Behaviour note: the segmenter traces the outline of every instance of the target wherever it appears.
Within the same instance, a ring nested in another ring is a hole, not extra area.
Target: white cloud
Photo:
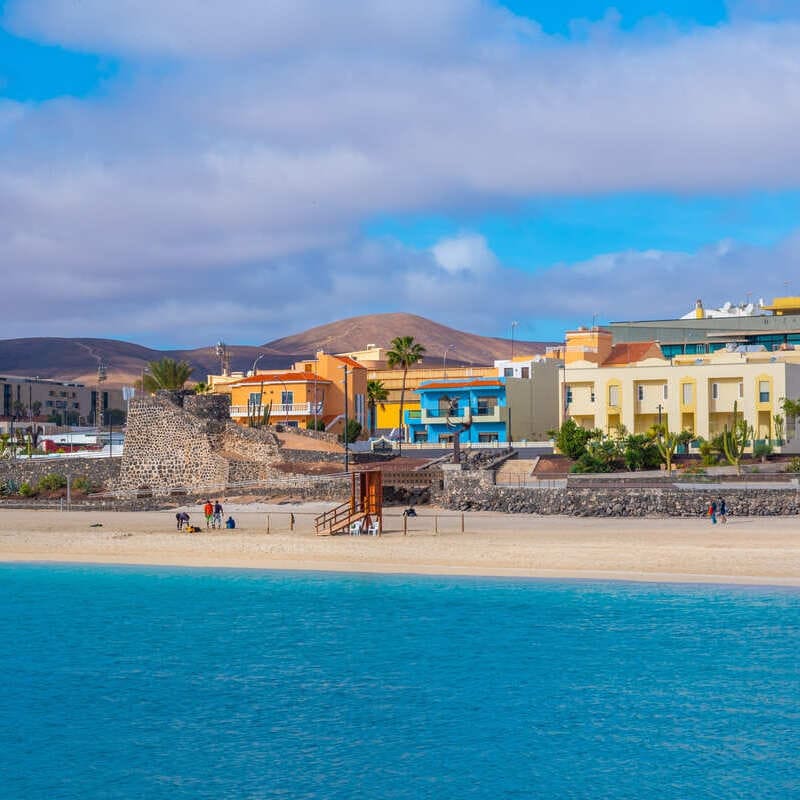
[[[617,253],[531,275],[500,266],[482,236],[468,232],[439,241],[430,253],[418,253],[393,244],[364,242],[358,231],[371,217],[503,207],[522,198],[631,191],[717,192],[782,188],[800,182],[800,26],[738,23],[716,29],[620,33],[610,17],[578,43],[545,36],[531,23],[480,0],[311,2],[102,0],[11,0],[5,18],[15,31],[52,43],[124,56],[132,66],[128,78],[107,84],[102,97],[0,105],[0,259],[12,290],[31,289],[55,310],[45,319],[15,307],[1,334],[111,334],[116,328],[153,341],[235,338],[256,342],[321,321],[372,310],[414,310],[467,326],[491,330],[510,306],[516,319],[528,314],[655,313],[672,298],[675,313],[686,306],[677,279],[719,286],[705,271],[749,262],[733,242],[700,254]],[[175,328],[172,302],[201,311],[212,292],[233,304],[227,333],[200,312],[189,327]],[[761,281],[783,281],[784,265],[773,259],[760,267]],[[102,301],[115,307],[114,319],[102,322],[92,311]],[[660,276],[657,283],[636,281],[642,275]],[[753,282],[741,271],[725,276]],[[65,315],[66,306],[86,313]]]
[[[438,265],[451,274],[456,275],[460,273],[484,274],[496,269],[499,263],[495,255],[489,248],[485,237],[479,234],[466,233],[455,237],[442,239],[430,249]]]

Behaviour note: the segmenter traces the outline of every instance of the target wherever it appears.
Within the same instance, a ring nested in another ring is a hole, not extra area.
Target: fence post
[[[434,531],[435,535],[438,535],[438,515],[435,515],[434,519],[435,521],[435,529]]]
[[[461,532],[464,533],[465,531],[465,517],[463,512],[462,511],[461,518]]]
[[[403,535],[406,536],[407,534],[407,529],[408,519],[406,515],[404,513],[403,518]]]
[[[295,517],[293,513],[290,513],[290,531],[294,531],[295,523]]]
[[[270,535],[270,516],[271,515],[267,514],[266,529],[266,533]]]

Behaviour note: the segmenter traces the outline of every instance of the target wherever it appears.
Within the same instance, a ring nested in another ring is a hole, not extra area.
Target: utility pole
[[[344,449],[344,458],[345,472],[349,472],[349,454],[348,431],[348,364],[343,364],[344,376]]]

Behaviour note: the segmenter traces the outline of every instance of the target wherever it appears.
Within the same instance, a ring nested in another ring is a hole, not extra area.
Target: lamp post
[[[516,321],[511,321],[511,358],[513,362],[515,351],[515,346],[514,348],[515,342],[515,330],[519,323]]]
[[[454,350],[457,348],[453,345],[450,345],[444,349],[443,358],[443,378],[446,379],[447,375],[447,354],[449,350]]]
[[[255,359],[253,363],[251,371],[251,375],[255,375],[256,373],[256,368],[259,360],[264,357],[265,353],[259,353]]]
[[[344,370],[344,433],[343,437],[344,445],[344,460],[345,472],[349,472],[349,458],[348,425],[349,421],[348,416],[348,365],[344,364],[340,368]]]

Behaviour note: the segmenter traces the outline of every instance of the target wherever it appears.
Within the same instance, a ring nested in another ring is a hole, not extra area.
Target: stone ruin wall
[[[148,488],[155,494],[168,494],[174,487],[181,487],[226,486],[231,482],[268,478],[275,473],[271,466],[280,460],[279,444],[272,434],[254,429],[244,429],[229,420],[226,397],[217,395],[198,396],[181,393],[158,392],[155,397],[133,398],[130,403],[125,446],[119,478],[112,487],[117,490],[126,490]]]

